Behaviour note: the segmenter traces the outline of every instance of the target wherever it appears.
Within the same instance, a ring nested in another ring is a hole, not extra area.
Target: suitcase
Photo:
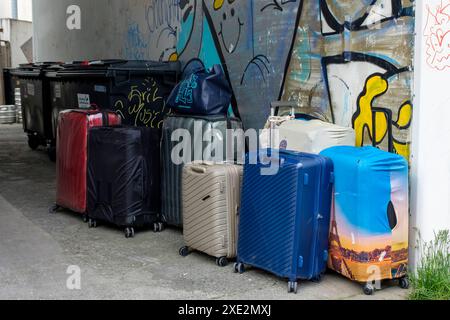
[[[97,221],[104,221],[124,228],[126,238],[134,237],[135,227],[152,226],[155,231],[162,231],[162,225],[160,221],[160,130],[156,129],[140,127],[98,127],[91,130],[89,138],[88,183],[88,205],[89,227],[97,227]]]
[[[267,166],[258,161],[258,165],[249,163],[249,159],[258,155],[249,153],[247,157],[244,172],[240,218],[238,252],[237,262],[235,266],[235,272],[244,273],[246,264],[258,268],[289,280],[288,291],[297,293],[297,280],[319,280],[327,265],[328,251],[328,234],[330,222],[331,197],[334,178],[333,173],[333,165],[330,159],[321,156],[282,150],[276,156],[271,149],[268,154],[272,154],[272,159],[279,164],[278,174],[272,175],[262,175],[261,170]]]
[[[180,249],[180,255],[186,257],[192,249],[216,258],[216,262],[218,266],[224,267],[228,264],[228,260],[236,257],[238,214],[240,203],[241,186],[243,167],[238,165],[230,164],[194,163],[185,166],[183,170],[182,187],[183,235],[186,246]]]
[[[64,208],[85,215],[87,208],[87,147],[90,128],[107,125],[117,125],[121,123],[120,116],[112,112],[105,111],[101,112],[93,110],[69,110],[60,113],[57,137],[57,144],[56,187],[57,191],[56,198],[56,205],[49,209],[53,213],[60,208]]]
[[[187,164],[193,161],[209,161],[214,160],[209,156],[204,154],[207,149],[211,145],[211,141],[203,141],[204,134],[216,130],[220,132],[224,141],[222,159],[226,161],[226,156],[229,152],[231,143],[226,138],[226,131],[228,128],[233,129],[240,129],[243,127],[239,119],[222,116],[191,116],[173,115],[166,118],[163,125],[161,150],[162,156],[162,219],[164,223],[177,227],[182,227],[183,222],[181,204],[181,181],[184,164]],[[175,163],[172,158],[172,154],[176,152],[180,142],[172,140],[174,132],[179,131],[178,129],[185,129],[190,135],[190,148],[189,152],[180,152],[184,158],[182,163]],[[239,144],[237,143],[232,158],[237,159],[238,154],[243,154],[243,150],[239,150]]]
[[[352,147],[335,147],[323,151],[322,155],[330,158],[334,161],[336,179],[330,236],[330,244],[329,267],[352,280],[364,283],[364,292],[369,295],[374,294],[375,288],[372,282],[387,279],[399,279],[401,287],[408,287],[406,276],[408,260],[408,221],[409,217],[408,186],[408,163],[403,157],[371,147],[356,148]]]
[[[272,108],[273,112],[266,126],[266,130],[264,130],[260,136],[260,144],[262,148],[276,148],[308,153],[317,154],[326,149],[335,146],[355,146],[356,142],[355,132],[353,128],[340,126],[319,120],[303,114],[296,114],[292,106],[290,116],[277,116],[275,110],[281,105],[285,106],[291,104],[273,103]]]

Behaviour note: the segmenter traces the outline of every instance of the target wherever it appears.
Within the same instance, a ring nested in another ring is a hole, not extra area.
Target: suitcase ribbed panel
[[[236,254],[237,222],[237,214],[240,197],[240,183],[242,175],[242,167],[228,164],[222,165],[190,164],[184,168],[183,177],[183,205],[184,237],[186,245],[193,249],[206,253],[217,258],[222,257],[234,258]]]
[[[260,166],[249,165],[245,167],[239,233],[239,246],[238,253],[240,261],[274,273],[282,277],[290,276],[293,272],[294,240],[295,236],[298,195],[297,183],[298,179],[298,170],[295,166],[287,167],[276,176],[260,176]]]
[[[320,156],[286,151],[281,151],[280,156],[280,164],[278,174],[266,176],[261,174],[261,169],[268,166],[262,164],[252,165],[248,163],[248,157],[245,165],[240,218],[238,250],[238,262],[250,265],[270,272],[281,277],[294,281],[301,279],[312,279],[325,271],[328,252],[328,237],[332,182],[332,164],[330,160]]]
[[[177,181],[181,181],[182,167],[173,164],[171,157],[172,148],[174,144],[171,141],[171,135],[176,129],[183,128],[183,122],[184,118],[170,117],[164,121],[163,128],[163,133],[161,150],[162,154],[162,215],[163,221],[169,224],[180,226],[182,225],[181,216],[181,210],[179,206],[180,201],[180,193]]]
[[[198,137],[194,135],[195,122],[201,122],[202,132],[203,134],[209,130],[215,129],[221,132],[225,140],[226,137],[227,122],[224,117],[217,116],[204,117],[195,117],[173,116],[165,119],[163,127],[162,146],[161,145],[162,159],[162,218],[165,223],[182,228],[183,223],[181,203],[181,186],[183,169],[183,165],[175,165],[171,158],[172,149],[180,142],[171,142],[172,133],[178,129],[185,129],[191,133],[191,161],[208,161],[212,159],[203,159],[196,157],[193,150],[196,143],[195,139],[203,139],[203,137]],[[235,119],[231,119],[231,124],[232,128],[242,128],[241,123]],[[223,156],[225,161],[226,151],[226,144],[224,144]],[[203,141],[203,152],[208,144]]]

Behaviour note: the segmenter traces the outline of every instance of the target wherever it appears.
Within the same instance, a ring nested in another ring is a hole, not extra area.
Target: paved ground
[[[214,259],[195,253],[183,259],[178,254],[178,249],[183,245],[181,233],[177,230],[168,230],[158,235],[150,231],[138,233],[134,239],[126,240],[121,230],[103,227],[91,231],[76,215],[64,212],[53,215],[48,214],[48,208],[54,200],[55,190],[55,165],[50,162],[43,150],[34,152],[28,149],[21,126],[0,126],[0,299],[194,299],[245,299],[251,300],[274,299],[365,299],[360,286],[334,274],[327,274],[321,283],[301,282],[298,295],[287,295],[287,283],[263,272],[253,270],[241,275],[234,274],[231,266],[222,269],[215,266]],[[81,267],[81,290],[68,290],[66,284],[68,277],[67,270],[72,264]],[[408,293],[389,283],[387,287],[370,299],[403,299]]]

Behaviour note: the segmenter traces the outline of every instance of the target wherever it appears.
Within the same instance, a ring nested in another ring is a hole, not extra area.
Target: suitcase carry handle
[[[191,170],[196,173],[202,174],[206,174],[207,170],[205,167],[195,166],[191,166]]]
[[[392,110],[384,108],[382,108],[372,107],[372,139],[373,147],[377,147],[378,146],[376,140],[376,117],[378,113],[382,113],[386,116],[388,124],[388,133],[387,131],[388,139],[388,152],[393,153],[394,153],[393,136],[393,124],[392,126],[393,115]]]
[[[280,163],[280,167],[283,167],[284,165],[283,154],[284,156],[289,155],[293,156],[298,157],[302,155],[302,153],[294,151],[292,151],[284,149],[280,149],[273,148],[267,150],[276,150],[278,153],[277,157],[275,158],[273,154],[270,155],[271,159],[271,161],[277,161]],[[266,157],[266,155],[263,155],[263,157]]]
[[[279,150],[279,154],[282,155],[290,155],[297,156],[301,155],[301,152],[293,151],[284,149],[280,149],[282,150]]]

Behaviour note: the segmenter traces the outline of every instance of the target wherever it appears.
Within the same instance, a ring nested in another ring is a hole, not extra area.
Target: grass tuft
[[[424,243],[421,247],[421,259],[415,274],[410,275],[412,287],[412,292],[408,298],[412,300],[450,300],[450,231],[441,231],[435,236],[435,240],[428,243]]]

